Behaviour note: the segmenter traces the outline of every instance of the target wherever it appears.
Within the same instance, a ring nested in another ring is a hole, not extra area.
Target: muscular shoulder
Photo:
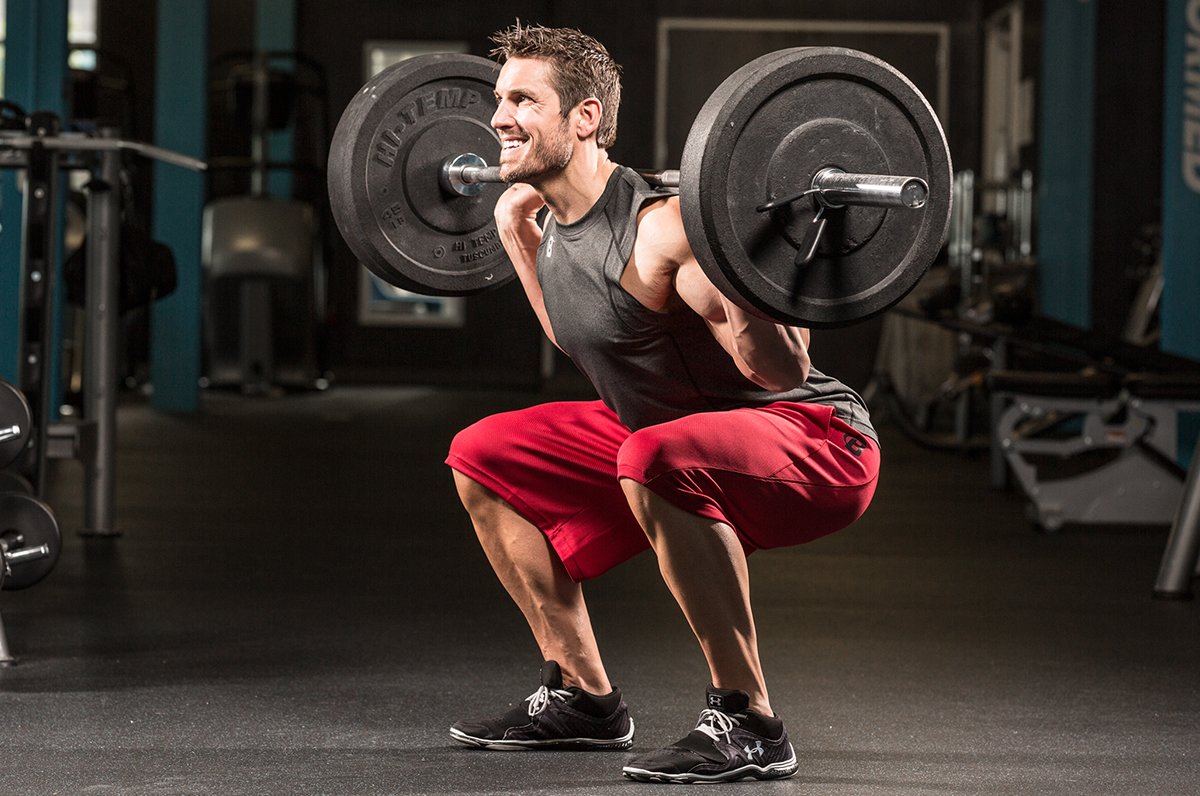
[[[645,306],[656,311],[664,311],[677,306],[678,302],[674,287],[676,275],[680,268],[691,256],[684,231],[676,197],[666,197],[649,202],[639,210],[637,232],[631,257],[621,280],[623,287]]]
[[[636,247],[649,256],[662,261],[661,265],[668,268],[675,268],[691,259],[691,251],[688,244],[681,216],[678,196],[670,196],[647,203],[639,213]]]
[[[688,241],[682,219],[678,197],[671,197],[644,209],[639,228],[639,240],[644,233],[647,237],[646,246],[654,255],[660,273],[670,280],[670,288],[675,302],[687,305],[707,320],[723,320],[725,315],[719,294],[698,263]]]

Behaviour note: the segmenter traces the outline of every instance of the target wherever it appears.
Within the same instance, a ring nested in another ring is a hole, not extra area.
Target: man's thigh
[[[635,479],[680,509],[730,525],[738,534],[747,550],[802,544],[846,527],[864,513],[874,493],[880,460],[877,444],[836,417],[830,406],[801,403],[780,403],[721,412],[701,413],[637,431],[625,443],[619,455],[619,475]]]
[[[456,435],[445,463],[498,495],[545,535],[574,580],[594,577],[649,547],[647,539],[631,513],[616,474],[617,451],[630,433],[600,401],[582,402],[555,402],[486,417]]]

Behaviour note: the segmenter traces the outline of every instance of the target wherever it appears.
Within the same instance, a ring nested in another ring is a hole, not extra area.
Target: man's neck
[[[579,220],[591,209],[603,194],[609,178],[618,165],[608,159],[606,150],[595,148],[576,150],[567,168],[536,187],[558,224],[569,224]]]

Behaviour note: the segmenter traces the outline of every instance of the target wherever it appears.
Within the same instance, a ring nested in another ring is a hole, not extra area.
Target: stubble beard
[[[570,163],[573,153],[573,146],[567,131],[567,123],[565,119],[552,137],[527,144],[530,148],[521,164],[502,169],[501,178],[508,183],[516,183],[520,182],[533,183],[551,174],[562,171]]]

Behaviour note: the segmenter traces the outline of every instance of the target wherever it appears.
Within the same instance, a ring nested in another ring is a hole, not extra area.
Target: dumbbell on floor
[[[15,590],[30,587],[45,578],[57,563],[61,549],[61,535],[52,511],[44,503],[26,494],[10,492],[0,494],[0,589]]]
[[[4,470],[21,456],[29,443],[32,421],[32,414],[28,403],[22,391],[5,381],[0,380],[0,470]]]

